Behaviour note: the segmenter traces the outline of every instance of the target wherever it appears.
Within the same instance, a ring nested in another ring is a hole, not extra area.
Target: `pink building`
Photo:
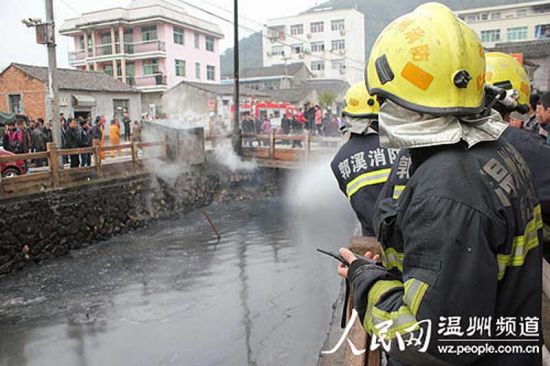
[[[183,80],[220,83],[220,67],[219,40],[224,37],[219,26],[188,14],[185,9],[162,0],[132,0],[126,8],[115,8],[82,14],[79,18],[66,19],[60,30],[60,34],[74,38],[74,52],[69,52],[69,65],[84,70],[100,70],[137,88],[142,91],[142,110],[151,114],[161,114],[160,97],[163,92]]]

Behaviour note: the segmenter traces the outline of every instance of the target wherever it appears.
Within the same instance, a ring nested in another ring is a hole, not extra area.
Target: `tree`
[[[324,92],[319,94],[318,101],[319,99],[319,105],[325,109],[331,107],[334,103],[336,99],[336,94],[332,92]]]

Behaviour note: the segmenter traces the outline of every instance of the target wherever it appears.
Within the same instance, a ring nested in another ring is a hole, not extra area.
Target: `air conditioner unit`
[[[341,31],[340,29],[340,34],[343,35],[347,34],[346,33],[346,32],[343,28]]]
[[[302,53],[300,53],[299,56],[300,59],[303,59],[304,58],[304,54]]]
[[[268,52],[266,53],[267,57],[271,57],[272,55],[272,53],[270,52]]]
[[[339,50],[339,54],[341,54],[341,55],[345,54],[346,50],[345,52],[345,49],[341,49]]]
[[[308,37],[306,38],[312,38],[312,34],[310,33],[309,32],[306,36]]]
[[[340,74],[345,74],[346,72],[345,68],[340,68],[339,71]]]

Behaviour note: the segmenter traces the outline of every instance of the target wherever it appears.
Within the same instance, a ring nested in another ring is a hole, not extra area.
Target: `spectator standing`
[[[322,131],[322,110],[320,106],[319,105],[315,105],[315,118],[314,116],[316,130],[318,135],[321,135]]]
[[[37,122],[36,122],[31,134],[32,134],[32,139],[34,144],[34,148],[36,152],[41,152],[46,151],[47,136],[44,131],[43,124],[43,120],[40,118],[38,118]],[[36,167],[40,167],[44,166],[46,159],[41,158],[36,160],[35,158],[34,163]]]
[[[21,131],[22,137],[22,152],[20,153],[29,153],[32,143],[30,134],[24,121],[20,120],[15,123],[17,124],[16,125],[17,129]]]
[[[22,153],[23,149],[22,147],[23,141],[23,136],[21,131],[17,129],[14,122],[8,122],[3,142],[4,149],[13,153],[17,154]]]
[[[111,122],[111,124],[109,128],[109,135],[110,145],[119,145],[120,143],[120,128],[118,119],[115,115],[115,117]],[[112,150],[110,152],[110,156],[113,157],[115,156],[115,152],[116,151]],[[119,150],[117,148],[116,155],[120,154],[119,153]]]
[[[68,123],[69,126],[66,132],[66,145],[68,149],[78,148],[81,147],[81,134],[79,126],[74,118],[69,118]],[[70,155],[70,167],[73,168],[79,167],[80,163],[79,156],[78,154]]]
[[[106,146],[105,145],[104,128],[105,122],[105,118],[104,116],[100,116],[98,115],[95,120],[95,124],[92,129],[91,131],[93,140],[98,140],[99,142],[100,147]],[[105,159],[105,152],[101,150],[100,155],[100,159]]]
[[[51,120],[44,124],[44,133],[46,137],[46,142],[53,142],[52,121],[51,123]]]
[[[135,120],[133,121],[131,132],[132,138],[132,142],[140,142],[141,140],[141,125],[139,121]]]
[[[80,122],[80,131],[81,147],[93,147],[93,140],[91,130],[87,119]],[[87,166],[91,166],[91,153],[85,153],[81,155],[81,167]]]
[[[124,132],[124,140],[126,141],[130,141],[131,137],[131,120],[127,111],[125,111],[123,116]]]

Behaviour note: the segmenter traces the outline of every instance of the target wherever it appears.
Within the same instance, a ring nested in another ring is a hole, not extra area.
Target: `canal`
[[[354,225],[344,199],[336,191],[333,181],[328,192],[315,192],[315,179],[291,186],[286,198],[217,204],[206,209],[223,235],[219,244],[199,210],[179,219],[165,222],[76,251],[38,266],[32,266],[0,279],[0,365],[315,365],[328,330],[334,303],[340,287],[340,280],[336,274],[336,261],[317,255],[314,248],[336,249],[347,242]]]

